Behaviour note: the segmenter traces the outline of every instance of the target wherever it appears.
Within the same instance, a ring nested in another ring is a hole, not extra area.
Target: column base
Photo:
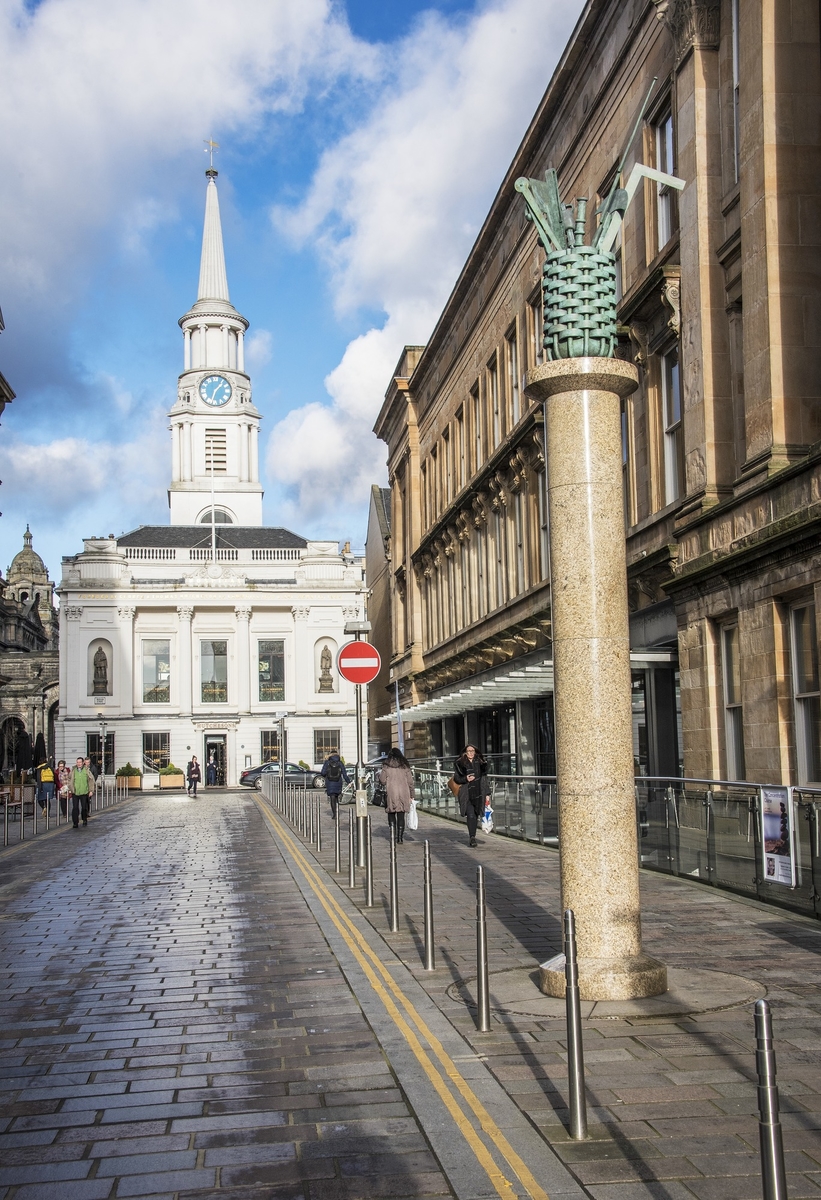
[[[667,968],[662,962],[642,954],[633,956],[608,959],[578,958],[580,999],[588,1001],[638,999],[661,995],[667,991]],[[566,995],[565,954],[560,954],[540,965],[540,992],[552,997],[561,998]]]

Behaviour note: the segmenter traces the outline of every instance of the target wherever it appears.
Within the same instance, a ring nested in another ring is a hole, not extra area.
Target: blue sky
[[[363,541],[369,484],[384,481],[384,449],[370,431],[402,344],[426,340],[581,9],[581,0],[497,0],[482,3],[351,0],[347,5],[321,0],[117,0],[0,0],[0,77],[4,78],[6,121],[0,132],[4,182],[0,197],[0,299],[7,330],[0,337],[0,368],[18,395],[1,420],[0,565],[4,569],[20,545],[27,521],[54,577],[62,555],[80,550],[83,536],[121,532],[141,523],[166,523],[170,449],[167,421],[183,359],[178,319],[195,299],[205,189],[203,139],[212,134],[219,143],[220,196],[231,299],[251,323],[248,355],[256,404],[264,415],[261,451],[266,523],[283,524],[307,535]]]

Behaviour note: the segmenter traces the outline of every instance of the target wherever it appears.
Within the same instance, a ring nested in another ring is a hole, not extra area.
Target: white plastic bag
[[[414,831],[418,829],[418,819],[416,801],[411,799],[411,806],[409,811],[406,816],[405,824],[408,829]]]
[[[485,802],[485,807],[481,823],[482,832],[488,834],[493,831],[493,811],[489,798],[487,798]]]

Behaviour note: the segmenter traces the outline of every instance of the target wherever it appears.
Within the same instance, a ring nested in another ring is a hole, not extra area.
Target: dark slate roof
[[[116,539],[119,547],[151,547],[186,548],[209,547],[211,543],[211,525],[201,525],[189,526],[143,526]],[[287,529],[272,527],[245,527],[234,525],[216,524],[216,548],[256,549],[306,548],[307,541]]]

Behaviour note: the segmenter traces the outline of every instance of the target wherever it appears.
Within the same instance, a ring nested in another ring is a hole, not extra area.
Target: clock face
[[[230,400],[232,393],[232,388],[230,384],[223,376],[216,374],[205,377],[199,385],[199,394],[204,402],[215,407],[223,406]]]

